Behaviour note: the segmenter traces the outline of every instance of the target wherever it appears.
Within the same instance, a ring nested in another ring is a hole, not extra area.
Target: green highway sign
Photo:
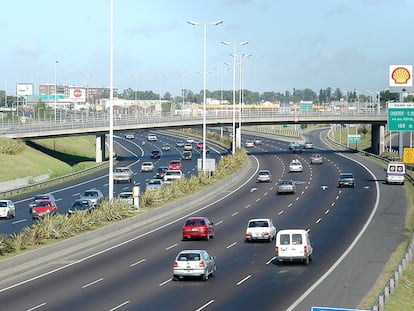
[[[47,100],[54,100],[55,96],[56,95],[30,95],[32,96],[28,96],[32,98],[37,98]],[[57,94],[56,97],[56,99],[64,99],[64,95],[62,94]]]
[[[361,137],[358,133],[358,135],[348,135],[348,142],[351,143],[359,143],[361,141]]]
[[[388,131],[414,131],[414,103],[388,103]]]

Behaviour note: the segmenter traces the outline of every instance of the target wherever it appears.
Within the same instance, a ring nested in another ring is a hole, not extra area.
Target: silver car
[[[182,250],[177,256],[174,262],[173,267],[173,280],[177,281],[181,278],[190,277],[199,277],[206,281],[210,276],[214,276],[216,269],[216,264],[215,257],[210,255],[206,250],[191,250]]]
[[[296,186],[294,181],[292,180],[280,180],[277,186],[277,194],[288,193],[292,193],[293,195],[296,191]]]
[[[149,179],[146,184],[146,191],[158,190],[162,188],[164,184],[163,181],[163,180],[155,178],[151,178],[153,179]]]
[[[273,180],[271,172],[268,170],[259,170],[257,177],[257,182],[272,182]]]
[[[87,190],[81,195],[80,199],[87,200],[91,200],[95,207],[96,206],[97,206],[103,201],[104,197],[103,193],[99,190],[95,189],[89,189],[91,190]]]

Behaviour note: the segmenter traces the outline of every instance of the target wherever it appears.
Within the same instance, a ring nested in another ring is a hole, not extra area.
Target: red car
[[[204,217],[189,217],[182,228],[182,240],[191,239],[202,239],[209,240],[210,238],[214,238],[214,228],[213,223],[208,218]]]
[[[32,217],[33,219],[37,219],[42,218],[48,215],[55,215],[58,213],[58,209],[54,200],[40,200],[33,206],[32,211]]]
[[[182,169],[182,165],[180,160],[171,160],[169,163],[168,170],[180,170]]]

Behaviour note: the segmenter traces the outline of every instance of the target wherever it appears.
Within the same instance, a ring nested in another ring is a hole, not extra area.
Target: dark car
[[[163,179],[166,171],[168,170],[168,167],[166,166],[161,166],[157,168],[156,174],[156,178]]]
[[[210,238],[214,238],[214,224],[206,217],[189,217],[182,228],[182,240],[191,239],[202,239],[209,240]]]
[[[91,212],[94,208],[95,210],[95,206],[91,200],[87,199],[76,199],[71,205],[69,208],[68,213],[68,215],[70,215],[74,213],[76,211],[87,212]]]
[[[153,150],[151,153],[151,158],[154,159],[159,159],[161,156],[161,152],[158,150]]]
[[[343,187],[350,187],[354,188],[355,186],[355,179],[352,173],[340,173],[340,175],[338,179],[338,187],[342,188]]]

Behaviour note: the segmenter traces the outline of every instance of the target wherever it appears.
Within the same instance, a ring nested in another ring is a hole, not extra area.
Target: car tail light
[[[279,247],[276,246],[275,249],[276,256],[278,256],[279,251]]]
[[[200,261],[199,266],[200,267],[205,267],[205,265],[204,261]]]
[[[264,236],[269,236],[271,234],[268,232],[264,232]]]
[[[175,268],[179,267],[178,266],[178,264],[175,260],[173,266]]]
[[[246,232],[246,237],[252,237],[252,233],[248,232],[247,234]]]
[[[307,246],[304,246],[304,254],[307,254]]]

